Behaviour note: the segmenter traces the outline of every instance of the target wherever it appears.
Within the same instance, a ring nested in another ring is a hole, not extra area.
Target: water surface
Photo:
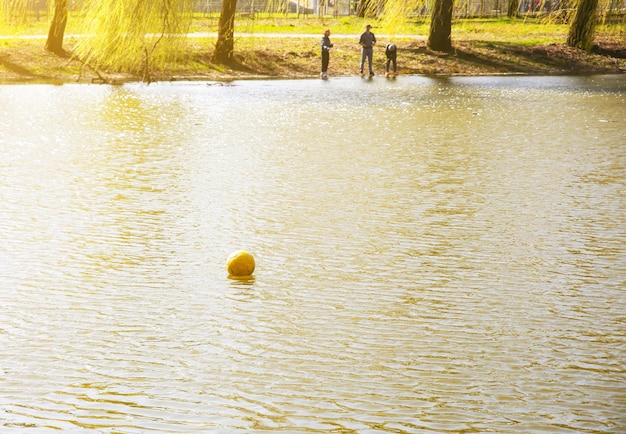
[[[346,78],[328,80],[132,85],[0,86],[0,310],[0,431],[5,432],[328,432],[382,433],[395,432],[623,432],[626,428],[626,80],[623,76],[430,78],[401,76],[395,80]],[[253,281],[236,281],[226,277],[225,262],[230,251],[243,248],[254,254],[258,266]]]

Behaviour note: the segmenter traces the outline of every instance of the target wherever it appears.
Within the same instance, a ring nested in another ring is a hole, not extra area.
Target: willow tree
[[[45,48],[47,50],[57,54],[65,54],[63,47],[63,42],[68,15],[67,6],[67,0],[54,0],[54,13],[51,21]]]
[[[431,18],[430,27],[427,44],[431,50],[448,52],[452,49],[451,34],[453,3],[454,0],[436,0],[432,3],[422,0],[386,0],[384,4],[384,19],[385,25],[389,28],[393,28],[394,23],[405,20],[426,6],[431,7]]]
[[[32,6],[32,0],[0,0],[0,31],[2,26],[18,26],[28,24],[32,16],[31,12]]]
[[[434,3],[431,15],[430,31],[427,43],[428,47],[433,50],[446,52],[451,51],[452,47],[451,38],[451,29],[453,6],[453,0],[435,0]]]
[[[372,16],[376,16],[377,2],[374,0],[359,0],[357,8],[357,16],[361,17]]]
[[[520,6],[519,0],[509,0],[507,12],[507,17],[510,18],[516,17],[518,16],[519,4]]]
[[[162,67],[180,54],[180,46],[186,39],[191,19],[193,0],[85,0],[85,14],[81,31],[86,36],[79,39],[75,51],[90,67],[124,70],[140,73],[145,81],[150,81],[151,72]]]
[[[219,22],[218,31],[218,37],[214,54],[213,60],[219,62],[228,62],[232,59],[234,50],[234,26],[237,0],[223,0]]]
[[[587,51],[591,51],[593,44],[594,34],[597,21],[597,14],[598,0],[579,0],[576,10],[574,18],[569,30],[569,34],[567,40],[567,45],[583,49]]]
[[[39,3],[35,4],[32,0],[0,0],[0,28],[5,25],[28,25],[32,19],[39,20]],[[45,49],[56,54],[65,54],[63,47],[63,42],[67,20],[67,0],[49,0],[50,10],[53,10],[53,16],[51,20],[47,40],[46,38]],[[37,13],[33,15],[33,7]]]

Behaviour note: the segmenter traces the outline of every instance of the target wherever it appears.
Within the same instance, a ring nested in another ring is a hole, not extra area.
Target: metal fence
[[[258,13],[281,14],[322,15],[347,16],[353,14],[356,9],[356,0],[247,0],[238,0],[237,5],[237,13],[251,15]],[[196,0],[194,3],[194,12],[210,14],[219,13],[221,9],[222,0]]]
[[[293,15],[346,16],[356,14],[359,9],[359,0],[237,0],[237,14],[253,17],[259,13]],[[509,0],[455,0],[453,14],[457,17],[484,17],[506,15],[509,7]],[[538,15],[570,10],[575,6],[576,0],[519,0],[518,14],[529,14]],[[600,0],[598,8],[602,15],[609,13],[626,13],[626,0]],[[194,4],[195,11],[200,13],[215,14],[221,11],[222,0],[196,0]],[[423,6],[417,7],[411,15],[428,17],[433,0],[425,0]],[[380,0],[379,12],[384,14],[384,0]]]
[[[253,18],[261,14],[272,16],[278,16],[282,15],[291,17],[322,16],[347,16],[356,14],[359,9],[359,0],[237,0],[237,14],[241,17]],[[453,15],[460,18],[475,17],[485,17],[506,15],[509,7],[509,0],[455,0],[454,4]],[[519,0],[518,14],[544,15],[570,11],[575,6],[576,0]],[[624,17],[626,13],[626,0],[600,0],[598,8],[602,17],[613,15]],[[209,15],[216,15],[221,12],[222,0],[193,0],[194,12]],[[39,19],[45,19],[49,11],[49,0],[27,0],[22,3],[24,8]],[[433,0],[424,0],[423,5],[416,8],[410,15],[416,17],[426,17],[430,14],[430,10]],[[84,0],[68,0],[68,10],[77,11],[82,8]],[[384,13],[385,0],[379,0],[378,13]],[[5,3],[0,0],[0,5]]]

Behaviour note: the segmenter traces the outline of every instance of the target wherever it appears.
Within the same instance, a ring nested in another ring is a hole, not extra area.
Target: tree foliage
[[[24,24],[28,21],[29,9],[31,5],[29,0],[0,0],[0,25],[11,24]]]
[[[81,31],[85,36],[79,39],[75,52],[90,65],[97,67],[121,68],[142,73],[144,80],[148,80],[151,69],[162,66],[179,52],[178,47],[185,39],[189,28],[192,8],[192,0],[139,0],[131,1],[109,0],[85,0],[85,14]]]
[[[362,17],[372,17],[376,16],[377,2],[376,0],[359,0],[357,8],[357,16]]]
[[[368,11],[368,15],[374,16],[379,11],[383,11],[382,22],[387,29],[392,30],[396,24],[402,25],[409,17],[421,14],[426,7],[426,0],[385,0],[384,9],[374,3],[371,6],[372,10]]]
[[[429,48],[438,51],[450,51],[452,47],[451,38],[451,33],[453,4],[454,0],[435,0],[431,5],[431,18],[430,31],[427,44]],[[383,3],[385,8],[381,8],[381,0],[377,1],[371,0],[368,3],[368,9],[364,11],[365,15],[370,16],[376,15],[380,10],[384,11],[383,19],[387,27],[391,27],[394,21],[405,20],[414,14],[427,8],[429,3],[422,0],[385,0]]]

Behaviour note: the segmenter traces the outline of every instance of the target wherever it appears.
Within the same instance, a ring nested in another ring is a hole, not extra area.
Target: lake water
[[[0,85],[0,432],[182,433],[186,432],[497,433],[626,432],[626,75],[585,77],[373,78],[288,81],[185,82],[144,85]],[[253,280],[227,279],[226,257],[238,248],[250,251],[258,264]]]

